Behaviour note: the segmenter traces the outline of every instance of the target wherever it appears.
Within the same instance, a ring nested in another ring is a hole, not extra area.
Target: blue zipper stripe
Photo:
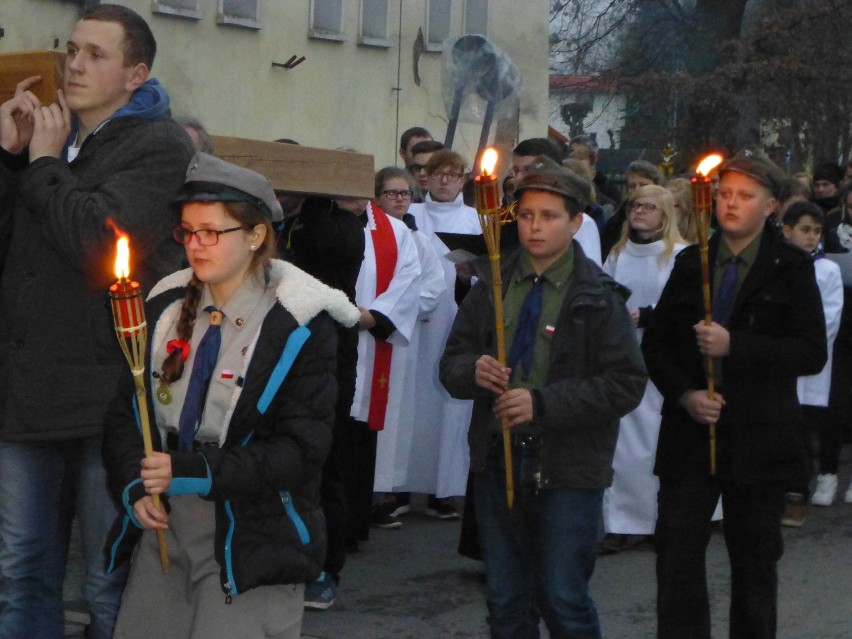
[[[118,548],[125,535],[130,522],[130,518],[127,515],[123,516],[122,529],[111,548],[110,555],[110,563],[106,570],[106,574],[111,574],[115,568],[116,557]]]
[[[310,534],[303,520],[296,510],[289,491],[281,491],[280,496],[286,512],[296,529],[302,544],[306,545],[310,543]]]
[[[129,500],[129,493],[132,487],[142,482],[141,477],[134,480],[125,487],[122,494],[122,503],[128,516],[135,526],[142,529],[143,527],[138,521],[133,513],[133,508]]]
[[[233,595],[239,594],[234,577],[232,561],[232,544],[235,527],[235,522],[231,506],[230,500],[224,501],[224,509],[230,523],[226,537],[224,550],[226,574],[230,590],[228,594]]]

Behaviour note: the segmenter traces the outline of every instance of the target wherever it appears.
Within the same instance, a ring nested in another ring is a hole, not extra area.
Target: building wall
[[[204,121],[212,133],[262,139],[289,137],[307,145],[328,148],[344,146],[375,155],[376,168],[397,162],[398,134],[410,126],[426,126],[438,140],[443,140],[447,119],[441,88],[442,54],[424,51],[419,61],[420,87],[413,80],[412,52],[419,27],[426,33],[426,0],[390,0],[389,47],[371,47],[358,44],[360,0],[344,0],[343,30],[348,38],[343,42],[308,38],[310,0],[261,0],[261,30],[216,24],[217,0],[201,0],[203,19],[197,20],[152,13],[152,0],[118,0],[147,18],[160,47],[152,72],[170,91],[174,114],[192,114]],[[522,74],[523,90],[520,106],[519,137],[545,136],[548,122],[548,0],[489,0],[488,38],[510,56]],[[55,40],[63,48],[79,14],[79,5],[65,0],[1,0],[0,23],[6,33],[0,40],[0,52],[54,47]],[[453,147],[471,162],[478,143],[481,124],[460,124]],[[452,36],[461,35],[465,0],[452,0]],[[294,54],[307,59],[294,69],[272,68],[272,61],[285,63]],[[491,127],[492,140],[497,123]]]

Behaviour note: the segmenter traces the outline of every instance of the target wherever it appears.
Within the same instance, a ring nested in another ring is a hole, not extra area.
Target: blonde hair
[[[649,196],[657,199],[656,203],[663,215],[661,237],[664,243],[664,251],[659,257],[659,262],[664,262],[673,252],[676,243],[686,244],[678,229],[677,218],[674,206],[674,201],[671,193],[663,187],[656,185],[645,185],[637,189],[632,199]],[[629,221],[629,210],[630,202],[628,202],[628,213],[622,228],[620,239],[610,251],[616,258],[626,245],[630,238],[631,227]]]
[[[694,244],[698,242],[698,231],[697,222],[693,208],[692,190],[690,181],[686,178],[674,178],[667,181],[664,186],[672,195],[676,208],[679,212],[677,225],[681,235],[688,244]]]

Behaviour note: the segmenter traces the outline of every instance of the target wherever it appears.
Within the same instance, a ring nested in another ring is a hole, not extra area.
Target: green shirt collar
[[[753,265],[758,253],[762,236],[762,233],[756,236],[736,257],[738,258],[740,265],[749,268]],[[726,264],[734,255],[723,235],[720,241],[716,261],[716,266]]]
[[[558,289],[569,282],[573,273],[574,255],[573,245],[570,245],[563,255],[558,258],[541,276],[548,282]],[[533,270],[528,254],[524,252],[515,273],[516,281],[521,281],[528,278],[534,279],[538,274]]]

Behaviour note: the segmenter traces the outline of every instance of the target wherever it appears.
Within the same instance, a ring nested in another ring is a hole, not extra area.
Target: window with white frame
[[[488,31],[488,0],[465,0],[464,11],[464,34],[477,34],[487,37]]]
[[[360,7],[360,34],[358,42],[367,45],[387,47],[391,44],[388,39],[389,27],[389,0],[361,0]]]
[[[311,0],[310,7],[309,29],[308,33],[309,37],[343,41],[347,39],[343,29],[343,0]]]
[[[152,0],[152,12],[162,14],[194,19],[202,19],[202,14],[200,3],[201,0]]]
[[[255,29],[259,29],[263,26],[260,20],[260,4],[259,0],[219,0],[219,4],[217,18],[217,23],[245,27]]]
[[[426,51],[441,51],[443,42],[451,35],[452,0],[427,0],[426,9],[427,13],[426,20],[427,31],[426,40]]]

